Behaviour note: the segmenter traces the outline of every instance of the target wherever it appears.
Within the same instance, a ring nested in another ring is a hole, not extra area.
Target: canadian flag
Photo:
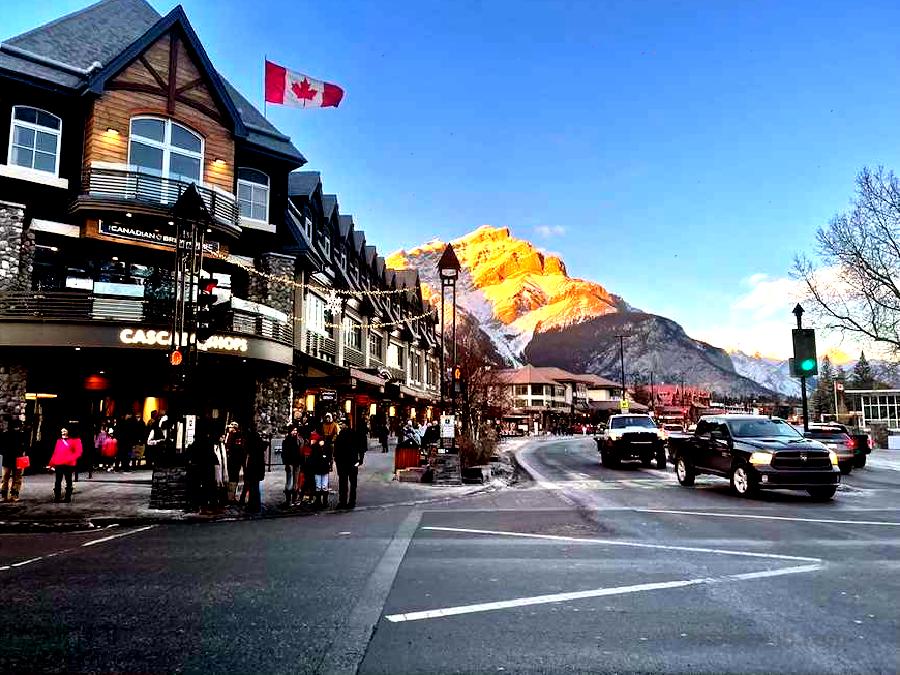
[[[336,85],[309,77],[266,60],[265,65],[265,102],[303,108],[318,107],[337,107],[340,103],[344,93],[342,89]]]

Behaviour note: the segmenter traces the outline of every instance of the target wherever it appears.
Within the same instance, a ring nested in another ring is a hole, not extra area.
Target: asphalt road
[[[514,488],[445,503],[252,522],[120,528],[88,533],[0,535],[0,672],[423,672],[898,672],[900,471],[876,466],[852,473],[831,503],[815,503],[799,493],[769,493],[750,501],[733,496],[724,480],[700,478],[691,490],[678,486],[670,469],[602,468],[590,438],[533,441],[519,455],[537,479]]]

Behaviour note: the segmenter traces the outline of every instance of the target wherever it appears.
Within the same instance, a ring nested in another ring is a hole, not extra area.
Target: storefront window
[[[381,361],[384,357],[384,340],[382,335],[372,332],[369,336],[369,352],[370,356]]]

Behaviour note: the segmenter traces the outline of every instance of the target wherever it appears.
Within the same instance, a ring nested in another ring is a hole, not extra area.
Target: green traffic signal
[[[801,371],[806,372],[814,371],[816,367],[816,363],[815,359],[806,359],[801,362],[800,367],[801,365]]]

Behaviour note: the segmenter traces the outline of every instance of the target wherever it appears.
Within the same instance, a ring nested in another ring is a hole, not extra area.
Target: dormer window
[[[313,242],[313,223],[312,219],[307,211],[304,211],[303,219],[302,223],[304,231],[308,241]]]
[[[337,256],[339,264],[341,269],[345,271],[347,270],[347,257],[344,247],[339,247],[337,252]]]
[[[8,164],[45,172],[58,176],[61,126],[60,118],[52,114],[36,108],[14,105],[13,109],[8,157]]]
[[[237,194],[241,217],[268,223],[269,191],[269,177],[261,171],[250,168],[238,168]]]

